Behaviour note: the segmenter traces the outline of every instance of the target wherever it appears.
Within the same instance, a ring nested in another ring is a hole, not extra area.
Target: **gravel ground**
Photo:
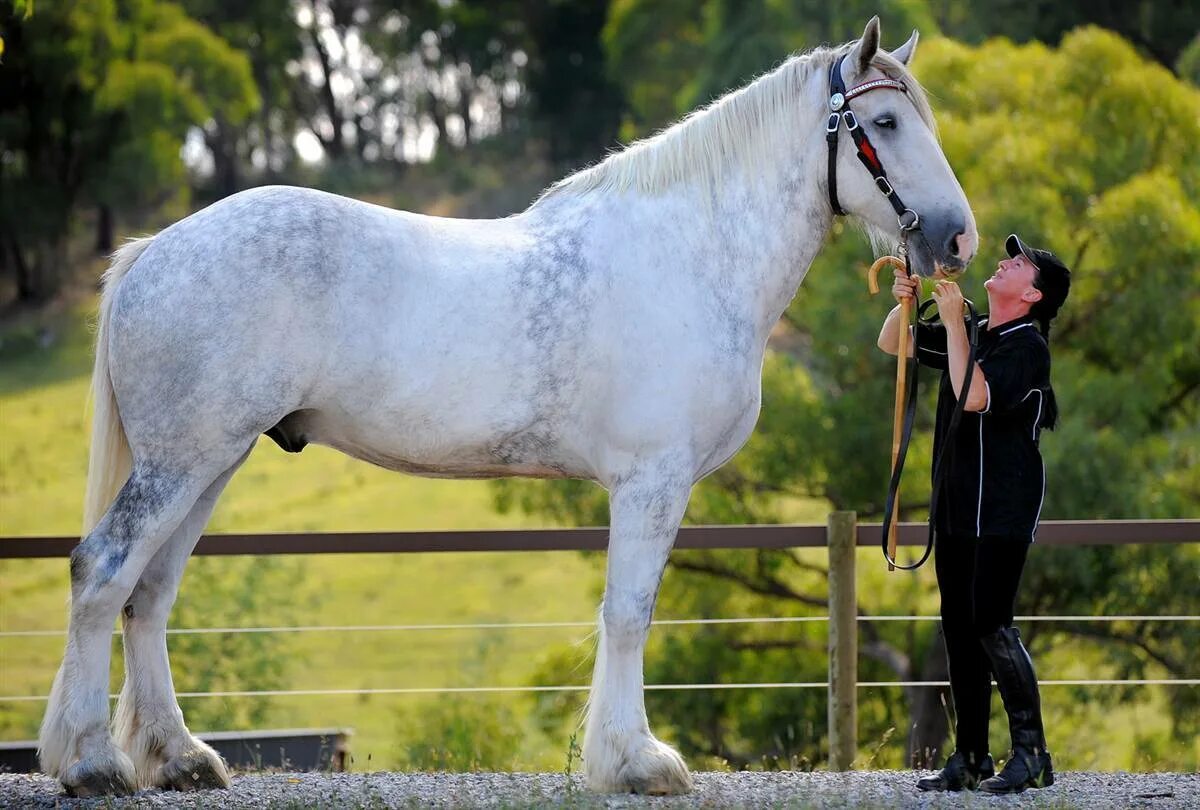
[[[1070,772],[1059,774],[1055,786],[1005,798],[974,794],[927,794],[915,790],[916,772],[879,771],[867,772],[696,773],[696,791],[684,797],[597,796],[586,791],[579,775],[568,779],[560,774],[416,773],[246,775],[235,778],[232,790],[189,793],[145,791],[125,799],[68,800],[56,782],[42,775],[0,774],[0,808],[234,808],[279,809],[360,807],[369,808],[463,807],[516,808],[555,807],[584,808],[692,808],[745,807],[790,808],[1088,808],[1200,808],[1200,776],[1193,774],[1145,774]]]

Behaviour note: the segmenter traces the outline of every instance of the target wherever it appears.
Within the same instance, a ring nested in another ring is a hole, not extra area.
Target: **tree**
[[[599,36],[606,22],[609,4],[607,0],[590,0],[576,3],[555,0],[544,5],[534,16],[531,25],[531,65],[527,82],[532,104],[531,115],[535,133],[547,142],[550,159],[559,165],[597,157],[614,144],[623,104],[618,87],[610,80],[606,58]]]
[[[1056,45],[1067,33],[1081,26],[1094,25],[1116,32],[1141,51],[1165,67],[1171,68],[1200,28],[1200,11],[1195,4],[1170,0],[1069,0],[1065,2],[1030,2],[1026,0],[972,0],[966,3],[947,0],[932,0],[929,6],[943,32],[949,36],[976,43],[988,37],[1005,36],[1017,42],[1040,41]]]
[[[21,300],[43,300],[55,292],[65,273],[66,241],[74,213],[84,204],[135,206],[183,187],[182,142],[188,130],[219,114],[238,121],[247,117],[258,104],[246,59],[171,3],[134,2],[122,5],[109,1],[42,4],[28,20],[8,12],[4,20],[6,51],[0,70],[0,148],[6,156],[0,174],[0,233],[6,265],[14,272]]]
[[[252,3],[230,2],[226,0],[182,0],[187,12],[248,58],[260,104],[254,118],[232,119],[222,115],[213,117],[204,126],[204,138],[213,160],[213,185],[216,196],[225,196],[240,190],[247,167],[254,168],[269,179],[286,170],[295,159],[291,141],[297,127],[298,97],[307,86],[291,75],[302,56],[301,32],[292,0],[262,0]]]
[[[1140,55],[1119,36],[1089,27],[1065,36],[1059,49],[994,40],[975,48],[944,40],[923,44],[915,66],[936,101],[944,150],[973,203],[984,239],[978,264],[990,264],[1010,230],[1057,250],[1074,270],[1075,286],[1051,337],[1062,426],[1042,440],[1050,483],[1043,518],[1178,517],[1200,512],[1199,368],[1194,347],[1200,344],[1200,168],[1191,156],[1200,133],[1200,92]],[[696,486],[686,520],[693,523],[777,521],[797,499],[820,498],[834,507],[878,518],[886,483],[890,422],[878,404],[891,402],[890,360],[873,348],[886,303],[835,309],[829,302],[863,298],[861,268],[870,260],[861,238],[839,224],[785,316],[764,370],[762,415],[754,436],[731,462]],[[1187,612],[1200,596],[1200,551],[1187,546],[1062,549],[1034,548],[1017,612],[1098,614]],[[824,695],[733,691],[706,696],[655,692],[648,700],[679,723],[678,736],[687,751],[747,765],[769,757],[822,759]],[[663,585],[659,615],[798,615],[823,613],[826,595],[821,556],[779,553],[676,552]],[[822,641],[795,631],[734,625],[715,628],[647,655],[647,681],[717,679],[761,681],[823,678],[823,659],[802,654]],[[1068,644],[1117,677],[1130,673],[1186,676],[1187,651],[1200,643],[1200,632],[1186,623],[1094,624],[1037,627],[1027,634],[1035,651]],[[948,721],[936,689],[862,695],[862,738],[881,740],[891,727],[910,730],[880,755],[893,762],[933,762],[946,737]],[[944,679],[944,658],[933,625],[863,624],[864,679]],[[606,523],[604,492],[585,483],[498,483],[497,503],[584,525]],[[860,591],[862,613],[928,613],[936,602],[930,574]],[[932,386],[929,373],[901,501],[916,519],[927,496]],[[1170,692],[1175,739],[1194,733],[1195,690]],[[962,279],[969,298],[982,302],[984,273],[976,270]],[[1085,691],[1080,701],[1115,699]]]
[[[774,66],[791,50],[812,48],[813,44],[839,42],[858,32],[871,15],[879,14],[885,30],[904,34],[916,27],[928,36],[938,31],[922,0],[886,0],[882,2],[846,2],[759,0],[746,4],[725,0],[669,0],[614,0],[603,36],[613,78],[625,91],[629,107],[622,136],[629,139],[643,136]]]

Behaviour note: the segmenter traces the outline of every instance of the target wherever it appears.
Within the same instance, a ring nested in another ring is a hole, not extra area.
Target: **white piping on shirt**
[[[1036,388],[1030,390],[1021,401],[1022,403],[1035,393],[1039,394],[1039,400],[1038,409],[1033,422],[1031,439],[1036,442],[1041,409],[1044,401],[1044,395],[1041,389]],[[1044,502],[1046,490],[1046,477],[1044,461],[1042,461],[1042,476],[1043,482],[1042,493],[1031,534],[1031,543],[1036,541],[1036,532],[1040,519],[1040,515]]]
[[[1008,328],[998,333],[1002,336],[1021,328],[1027,327],[1033,325],[1027,322]]]
[[[1021,401],[1022,403],[1035,393],[1039,394],[1039,400],[1038,409],[1034,419],[1031,434],[1031,440],[1037,441],[1041,410],[1044,402],[1044,395],[1041,389],[1036,388],[1030,390]]]
[[[981,536],[981,520],[982,506],[983,484],[983,421],[980,417],[978,420],[979,426],[979,490],[977,508],[977,516],[976,537]]]
[[[979,412],[981,416],[988,413],[990,411],[991,401],[990,384],[985,380],[986,402],[985,408]]]
[[[1046,490],[1046,480],[1045,465],[1043,460],[1042,465],[1042,475],[1043,483],[1042,494],[1037,512],[1035,518],[1033,529],[1031,531],[1031,543],[1036,541],[1036,533],[1040,519],[1040,515],[1044,502]]]
[[[1030,434],[1030,438],[1036,443],[1038,439],[1038,422],[1042,421],[1042,403],[1045,402],[1045,396],[1042,392],[1042,389],[1037,388],[1030,391],[1021,402],[1025,402],[1035,390],[1038,395],[1038,413],[1033,415],[1033,430]]]

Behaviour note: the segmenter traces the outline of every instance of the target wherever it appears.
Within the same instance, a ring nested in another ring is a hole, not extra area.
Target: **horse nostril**
[[[960,231],[952,236],[949,240],[947,245],[947,249],[950,255],[958,257],[961,256],[961,251],[963,246],[960,246],[960,240],[966,241],[966,234]]]

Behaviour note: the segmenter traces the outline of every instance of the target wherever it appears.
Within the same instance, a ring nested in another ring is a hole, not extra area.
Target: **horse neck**
[[[791,300],[825,241],[832,224],[832,214],[825,198],[822,179],[825,164],[809,155],[788,165],[785,161],[767,184],[751,178],[730,179],[718,216],[726,224],[708,232],[709,252],[720,265],[698,268],[701,273],[716,273],[717,277],[708,276],[710,281],[739,287],[746,305],[744,316],[753,319],[764,335],[771,329]]]
[[[570,229],[595,218],[607,221],[629,244],[646,243],[675,260],[643,271],[682,274],[728,303],[722,310],[749,324],[763,341],[794,295],[833,224],[824,179],[827,170],[824,131],[826,68],[810,70],[797,96],[797,115],[782,115],[763,124],[779,128],[765,133],[765,146],[726,142],[722,148],[722,166],[715,172],[700,171],[663,189],[611,188],[601,182],[580,184],[539,200],[529,211],[534,217],[559,221],[557,226]],[[684,127],[701,126],[700,120],[691,120]],[[672,144],[663,143],[656,148],[671,148]]]
[[[682,270],[696,274],[698,281],[732,292],[741,305],[738,316],[753,322],[764,340],[792,298],[826,239],[833,219],[826,192],[827,157],[824,136],[826,69],[822,66],[810,72],[799,94],[797,114],[772,122],[779,130],[769,133],[768,148],[747,161],[736,152],[723,156],[728,165],[712,192],[691,186],[696,224],[685,238],[704,242],[699,254],[707,258]]]

